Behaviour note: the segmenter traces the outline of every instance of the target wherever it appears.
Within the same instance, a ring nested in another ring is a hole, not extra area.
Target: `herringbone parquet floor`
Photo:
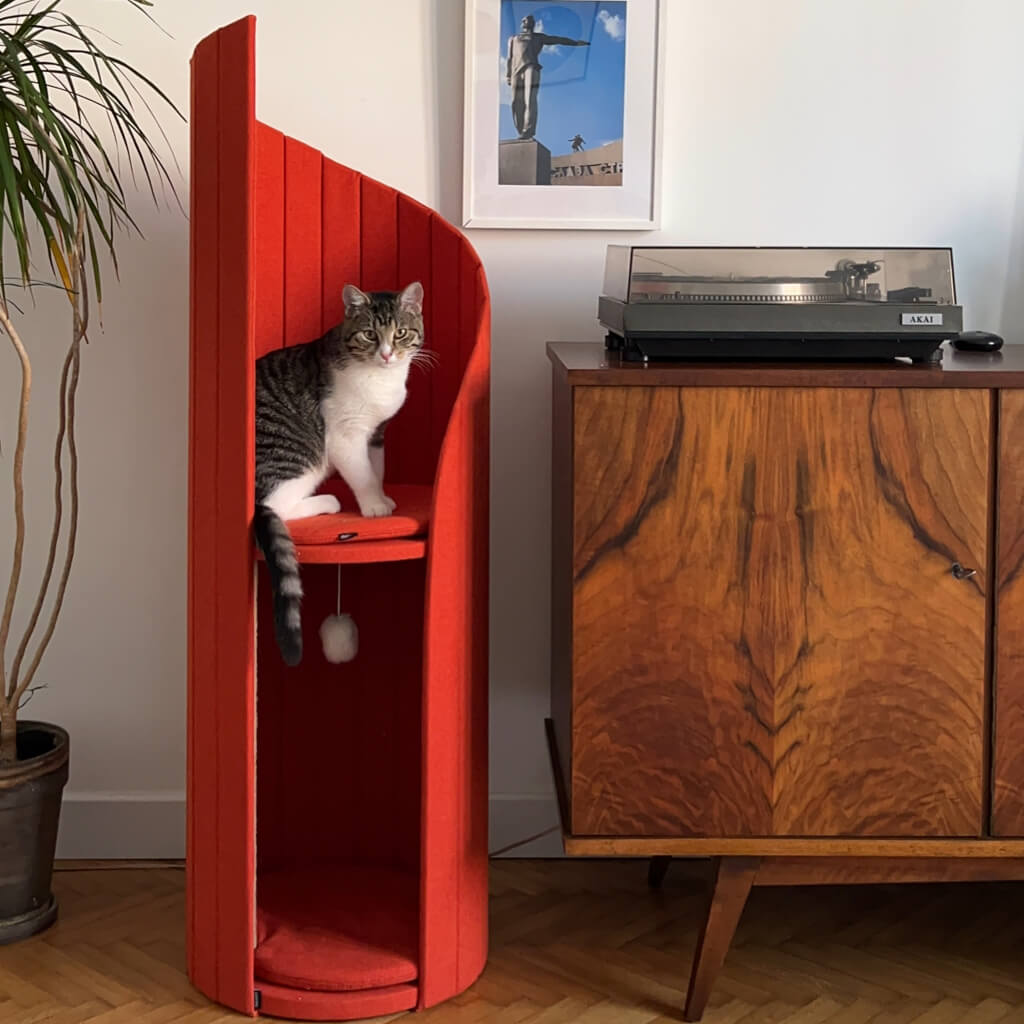
[[[977,885],[755,890],[704,1021],[712,1024],[1024,1024],[1024,885]],[[425,1024],[643,1024],[678,1021],[702,900],[695,864],[674,866],[662,893],[648,892],[642,862],[497,861],[492,864],[492,954],[485,975],[470,992],[417,1018]],[[58,925],[44,936],[0,951],[0,1024],[218,1024],[245,1019],[212,1006],[190,988],[183,972],[183,874],[181,870],[60,871],[55,884],[63,911]]]

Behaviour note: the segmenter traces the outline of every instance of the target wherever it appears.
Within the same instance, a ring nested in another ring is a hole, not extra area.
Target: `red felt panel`
[[[428,363],[422,362],[410,368],[406,401],[398,416],[389,424],[386,442],[386,479],[427,484],[433,482],[434,464],[431,450],[432,370]],[[397,285],[403,287],[417,280],[423,285],[425,297],[424,312],[425,340],[429,348],[431,337],[431,317],[434,307],[431,280],[430,211],[401,195],[398,200],[398,245],[399,261]]]
[[[218,39],[210,36],[197,47],[192,63],[190,246],[190,385],[188,670],[189,674],[188,733],[187,921],[189,974],[195,985],[214,996],[217,990],[217,924],[215,909],[218,884],[217,838],[209,824],[217,820],[216,758],[217,728],[215,692],[206,684],[215,677],[216,608],[200,601],[200,594],[216,580],[216,541],[213,529],[206,528],[216,514],[216,461],[206,444],[216,431],[217,413],[217,199]]]
[[[305,991],[260,981],[261,1015],[275,1018],[333,1022],[373,1018],[396,1014],[413,1009],[416,1005],[418,992],[415,983],[355,992],[331,992]]]
[[[397,194],[395,190],[363,176],[361,188],[361,248],[362,288],[367,291],[388,290],[396,288],[398,284],[398,263]]]
[[[254,21],[247,19],[226,29],[220,39],[218,215],[219,219],[218,280],[218,467],[216,520],[204,528],[216,527],[218,570],[216,598],[219,608],[216,637],[218,718],[218,857],[221,865],[216,909],[221,933],[218,955],[218,991],[223,1002],[252,1011],[253,950],[235,941],[237,934],[251,933],[254,925],[254,823],[253,578],[249,529],[254,501],[254,383],[252,334],[254,117]]]
[[[471,986],[485,966],[488,947],[488,821],[489,799],[488,766],[488,696],[489,650],[487,622],[484,610],[488,608],[489,582],[489,521],[490,347],[490,304],[483,270],[474,254],[475,300],[474,332],[477,342],[465,371],[464,384],[469,400],[468,446],[470,459],[466,471],[472,483],[467,520],[469,536],[466,548],[471,570],[468,583],[471,588],[466,597],[470,613],[469,634],[470,655],[465,724],[468,785],[465,790],[463,815],[465,840],[462,865],[462,898],[459,911],[460,954],[457,975],[457,990]]]
[[[458,359],[460,383],[464,383],[464,376],[467,364],[478,341],[477,328],[481,313],[478,288],[479,261],[470,246],[463,240],[459,257],[460,264],[459,273],[462,286],[460,290],[458,313]]]
[[[350,169],[325,159],[323,163],[322,228],[322,329],[326,330],[343,321],[344,311],[342,292],[346,283],[359,286],[361,279],[361,250],[360,231],[361,221],[360,176]]]
[[[436,213],[431,220],[431,236],[433,275],[434,328],[431,344],[438,356],[437,364],[432,370],[432,427],[431,444],[433,452],[432,463],[437,465],[441,444],[447,430],[450,415],[462,378],[459,331],[461,311],[461,250],[464,243],[463,237]]]
[[[489,333],[487,296],[471,252],[461,258],[460,296],[472,295],[472,304],[460,304],[460,325],[477,340],[449,422],[438,467],[428,569],[425,635],[423,863],[421,941],[421,1007],[431,1006],[472,983],[482,968],[486,957],[487,917],[487,853],[485,832],[487,789],[487,626],[481,612],[487,608],[488,465],[489,431]]]
[[[253,1012],[251,948],[237,939],[254,928],[252,633],[251,559],[248,530],[252,507],[252,433],[251,230],[254,22],[245,18],[200,44],[193,61],[191,284],[192,288],[190,485],[189,874],[189,959],[193,981],[213,998],[244,1012]]]
[[[257,747],[258,755],[257,786],[257,893],[260,879],[268,872],[286,863],[294,850],[289,833],[291,824],[290,795],[285,782],[285,744],[288,707],[294,696],[292,686],[298,674],[282,663],[276,641],[269,577],[265,564],[260,560],[257,578]]]
[[[260,829],[261,871],[305,864],[311,859],[343,858],[417,870],[419,861],[420,641],[423,594],[424,560],[342,566],[342,609],[353,616],[359,629],[359,653],[353,662],[332,666],[323,658],[318,631],[325,616],[335,611],[338,575],[334,566],[303,564],[303,661],[296,669],[285,668],[277,650],[261,575],[261,622],[259,635]],[[396,540],[347,545],[343,551],[354,553],[375,543],[394,545],[423,543]],[[264,795],[265,786],[280,792]]]
[[[285,345],[306,343],[321,335],[322,310],[321,228],[322,220],[322,157],[318,151],[298,141],[285,137],[285,250],[284,273],[285,299]]]
[[[296,988],[327,991],[354,991],[413,982],[417,976],[418,942],[417,877],[415,873],[370,865],[331,861],[301,868],[267,873],[260,880],[255,968],[257,978]]]
[[[255,256],[254,309],[255,353],[257,357],[284,345],[284,270],[285,182],[284,137],[281,133],[257,122],[254,204],[254,248]]]

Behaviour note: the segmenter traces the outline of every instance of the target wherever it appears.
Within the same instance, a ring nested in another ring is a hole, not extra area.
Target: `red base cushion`
[[[418,990],[415,984],[348,992],[320,992],[277,985],[264,979],[257,983],[261,994],[260,1016],[281,1018],[287,1020],[334,1022],[374,1018],[414,1009],[418,1001]]]
[[[342,512],[332,515],[324,515],[289,521],[289,529],[296,545],[336,544],[340,533],[355,533],[350,542],[373,539],[389,539],[425,536],[428,531],[432,498],[432,487],[424,485],[385,484],[385,491],[397,504],[392,516],[368,519],[361,516],[350,492],[340,479],[335,477],[325,483],[318,493],[332,493],[342,502]]]
[[[254,970],[258,978],[284,986],[319,991],[351,991],[398,985],[415,981],[418,975],[418,880],[415,875],[384,868],[347,863],[332,864],[260,874],[257,881],[258,920]]]

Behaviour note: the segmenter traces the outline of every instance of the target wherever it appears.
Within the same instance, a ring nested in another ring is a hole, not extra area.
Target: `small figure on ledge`
[[[576,46],[590,46],[589,42],[534,32],[535,18],[529,15],[522,19],[520,33],[509,37],[508,41],[506,71],[507,83],[513,88],[512,115],[520,140],[532,140],[536,134],[537,118],[537,103],[542,66],[539,62],[539,57],[544,47],[557,45]]]
[[[572,147],[572,152],[580,152],[584,149],[585,142],[584,138],[578,133],[570,140]]]

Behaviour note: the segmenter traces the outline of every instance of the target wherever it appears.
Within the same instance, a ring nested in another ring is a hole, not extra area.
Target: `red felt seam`
[[[215,581],[215,536],[208,526],[215,509],[216,465],[204,445],[216,428],[217,274],[217,147],[218,39],[215,35],[201,42],[192,59],[191,165],[190,318],[189,602],[188,617],[189,651],[187,885],[188,963],[192,981],[205,992],[217,993],[217,921],[208,914],[216,899],[218,864],[216,842],[207,825],[216,819],[216,700],[214,691],[204,685],[215,676],[215,648],[210,642],[210,630],[215,627],[215,610],[200,606],[201,589]],[[212,159],[199,161],[198,152],[206,152]]]

